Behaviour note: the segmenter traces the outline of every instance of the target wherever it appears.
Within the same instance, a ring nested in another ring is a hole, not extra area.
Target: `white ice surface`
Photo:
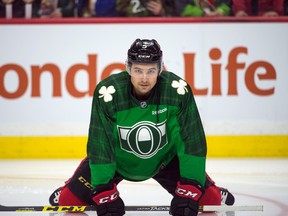
[[[234,195],[236,199],[235,205],[264,205],[264,211],[242,212],[200,213],[204,216],[288,216],[288,159],[240,159],[207,159],[207,171],[216,183],[217,185],[228,188]],[[48,198],[53,191],[60,186],[72,175],[81,160],[0,160],[0,205],[15,206],[28,206],[49,205]],[[152,180],[148,180],[140,183],[135,183],[124,181],[119,184],[119,190],[122,198],[126,205],[169,205],[171,197],[162,187]],[[30,216],[34,215],[45,216],[67,216],[72,213],[48,213],[39,212],[35,213],[5,212],[0,212],[0,215],[23,216]],[[160,216],[169,215],[168,212],[127,212],[126,216],[147,215],[151,215]],[[96,212],[88,212],[84,214],[73,213],[73,216],[87,215],[96,216]]]

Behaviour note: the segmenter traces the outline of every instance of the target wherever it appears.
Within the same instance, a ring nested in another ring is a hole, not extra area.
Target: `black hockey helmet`
[[[128,57],[127,62],[128,64],[137,63],[158,63],[160,71],[161,71],[162,67],[162,51],[158,42],[154,39],[148,40],[150,39],[136,39],[133,43],[128,51]]]

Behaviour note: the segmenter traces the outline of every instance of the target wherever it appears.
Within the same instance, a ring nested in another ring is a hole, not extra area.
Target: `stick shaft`
[[[0,205],[0,212],[77,212],[92,211],[96,211],[95,207],[93,206],[4,206]],[[199,207],[199,211],[220,211],[218,212],[225,211],[263,211],[263,206],[230,206],[223,205],[219,206],[201,206]],[[164,206],[161,205],[157,206],[126,206],[125,209],[127,211],[169,211],[170,207],[171,206]]]
[[[212,206],[206,205],[208,206],[203,206],[202,212],[203,211],[214,211],[218,212],[225,211],[263,211],[263,207],[262,205],[256,206],[246,206],[248,205],[242,206],[231,206],[223,205],[215,206],[210,205]]]

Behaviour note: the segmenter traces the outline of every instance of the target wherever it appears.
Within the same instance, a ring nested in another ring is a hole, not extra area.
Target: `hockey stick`
[[[95,206],[4,206],[0,205],[0,212],[77,212],[92,211],[96,211],[96,210]],[[219,212],[228,211],[263,211],[263,206],[233,206],[221,205],[217,206],[213,205],[207,205],[205,206],[201,206],[199,207],[199,211],[215,211]],[[126,206],[125,209],[127,211],[169,211],[170,207],[171,206],[164,206],[161,205],[157,206]]]

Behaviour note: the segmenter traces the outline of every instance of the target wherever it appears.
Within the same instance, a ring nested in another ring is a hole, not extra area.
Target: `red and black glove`
[[[182,178],[180,181],[178,181],[174,196],[171,202],[170,212],[169,213],[174,216],[197,216],[199,207],[199,200],[202,196],[204,192],[204,189],[199,182]]]
[[[116,184],[110,183],[106,184],[97,186],[92,192],[92,198],[96,205],[96,209],[97,213],[98,216],[121,216],[125,214],[125,206],[123,201],[120,197],[119,195],[119,191],[117,189]]]

